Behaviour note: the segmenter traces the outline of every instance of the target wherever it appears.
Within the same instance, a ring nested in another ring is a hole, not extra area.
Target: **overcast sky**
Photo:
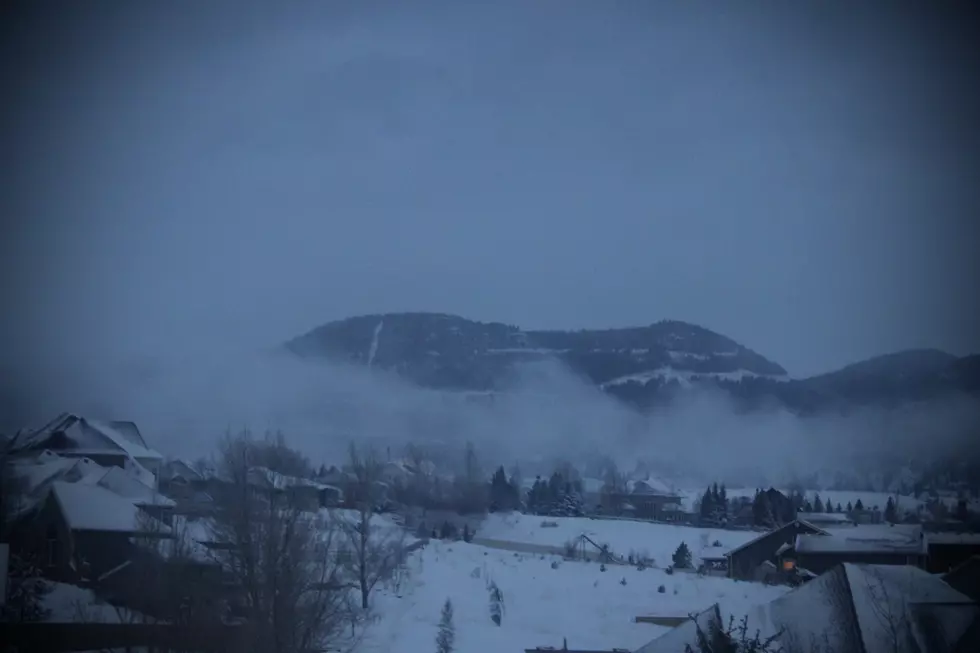
[[[176,348],[220,346],[268,347],[326,321],[369,312],[432,310],[535,328],[625,327],[667,318],[691,321],[728,335],[801,375],[825,371],[862,358],[903,348],[936,347],[960,354],[980,350],[980,324],[970,291],[979,277],[974,243],[980,132],[970,118],[980,112],[971,84],[980,77],[965,21],[930,7],[911,17],[894,2],[839,11],[793,3],[542,2],[272,3],[222,2],[172,3],[59,3],[56,10],[8,16],[3,46],[2,194],[5,348],[25,352],[86,351],[165,355]]]

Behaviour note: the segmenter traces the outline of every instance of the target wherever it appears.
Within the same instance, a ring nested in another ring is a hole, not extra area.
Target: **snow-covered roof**
[[[846,513],[830,513],[798,512],[798,518],[813,523],[849,523],[853,521]]]
[[[176,505],[174,501],[164,496],[142,482],[132,474],[118,467],[112,466],[101,473],[86,478],[79,482],[98,485],[132,501],[137,505],[168,506]]]
[[[135,424],[128,422],[105,422],[78,417],[67,413],[63,413],[41,428],[33,432],[20,434],[12,444],[13,451],[21,451],[44,446],[51,436],[60,432],[73,442],[76,448],[93,452],[110,450],[122,451],[137,459],[162,459],[161,454],[147,447]]]
[[[792,522],[789,522],[780,527],[766,532],[728,551],[726,555],[730,556],[740,551],[775,532],[781,531],[785,529],[795,528],[801,525],[815,533],[824,536],[829,535],[828,531],[820,528],[808,522],[799,519]]]
[[[659,479],[647,476],[649,477],[639,480],[627,482],[627,488],[631,493],[670,496],[677,495],[666,483]]]
[[[845,564],[845,568],[856,613],[866,651],[892,650],[894,646],[891,625],[900,626],[903,622],[913,624],[920,622],[906,613],[914,605],[959,604],[960,608],[937,610],[933,613],[940,621],[942,633],[948,638],[947,642],[955,644],[980,613],[980,609],[967,597],[958,592],[938,578],[914,566],[886,565],[859,565]],[[886,623],[888,614],[897,616],[895,624]],[[899,649],[913,650],[899,644]]]
[[[304,478],[285,475],[264,467],[257,467],[249,470],[249,477],[252,482],[263,483],[277,489],[284,489],[290,487],[309,487],[317,489],[330,489],[340,491],[336,487]]]
[[[890,553],[908,555],[920,555],[926,552],[924,539],[867,538],[855,538],[838,535],[815,535],[801,534],[796,537],[795,546],[796,553]]]
[[[129,499],[122,497],[99,485],[94,485],[56,481],[52,484],[51,493],[59,505],[69,527],[74,530],[132,533],[152,533],[167,534],[171,531],[166,525],[146,515]]]
[[[689,646],[691,650],[699,650],[698,641],[698,627],[705,632],[709,632],[715,628],[722,628],[726,625],[722,619],[718,604],[717,603],[695,616],[696,621],[688,620],[657,638],[635,650],[634,653],[676,653],[685,651]]]
[[[804,585],[767,604],[756,606],[748,616],[751,630],[759,629],[761,637],[766,638],[782,630],[781,644],[799,644],[804,650],[815,643],[835,652],[892,650],[904,653],[935,649],[927,647],[914,648],[915,636],[915,606],[931,605],[942,613],[941,621],[948,642],[956,642],[964,635],[980,609],[965,596],[949,587],[939,578],[912,566],[886,565],[861,565],[844,563],[813,579]],[[860,633],[863,647],[845,639],[848,633]],[[896,629],[900,633],[899,642],[892,639]]]
[[[187,480],[202,480],[203,476],[188,462],[180,459],[175,459],[166,462],[161,472],[161,476],[169,480],[172,480],[178,477],[182,477]]]

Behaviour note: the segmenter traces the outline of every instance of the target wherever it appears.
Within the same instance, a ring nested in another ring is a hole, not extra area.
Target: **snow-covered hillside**
[[[398,593],[387,589],[375,597],[379,618],[367,632],[359,650],[365,653],[392,653],[433,650],[441,608],[447,598],[452,600],[455,612],[456,650],[467,653],[497,653],[541,646],[561,647],[565,637],[570,648],[609,650],[617,646],[631,651],[664,633],[668,628],[633,622],[637,615],[668,615],[685,616],[716,603],[735,614],[746,614],[754,605],[765,603],[786,593],[786,588],[678,573],[671,575],[657,568],[638,571],[633,567],[609,566],[604,573],[596,563],[562,561],[556,556],[531,555],[489,549],[470,543],[432,541],[426,548],[412,555],[409,565],[411,576]],[[487,579],[494,581],[504,595],[504,614],[499,628],[490,619]],[[657,592],[662,584],[666,592]],[[555,570],[552,561],[559,561]]]

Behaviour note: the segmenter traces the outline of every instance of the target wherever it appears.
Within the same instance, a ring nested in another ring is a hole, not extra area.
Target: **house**
[[[762,580],[768,573],[767,568],[761,568],[766,561],[775,564],[779,563],[779,554],[787,545],[791,545],[800,534],[829,535],[827,531],[807,522],[797,519],[764,534],[742,545],[731,550],[726,555],[728,577],[741,580]]]
[[[160,471],[158,480],[160,492],[175,501],[176,505],[174,510],[175,514],[204,516],[212,512],[214,508],[214,498],[205,490],[208,484],[205,476],[185,461],[179,460],[166,461]]]
[[[171,528],[143,510],[136,501],[123,497],[96,483],[69,483],[56,480],[51,486],[44,502],[31,521],[27,542],[36,551],[42,551],[42,562],[46,576],[67,582],[91,581],[127,562],[134,553],[133,537],[142,537],[150,539],[170,537]]]
[[[343,498],[343,492],[337,487],[303,478],[285,475],[263,467],[257,467],[249,470],[248,475],[248,481],[255,487],[264,489],[268,491],[279,492],[287,496],[293,505],[297,505],[308,511],[316,511],[324,507],[333,507],[341,505]]]
[[[927,570],[933,573],[944,573],[965,562],[980,555],[980,533],[969,533],[940,532],[926,534],[928,553],[928,563]]]
[[[786,650],[823,650],[839,653],[876,653],[883,651],[914,653],[945,651],[952,653],[975,651],[977,628],[980,623],[980,606],[936,577],[916,567],[843,563],[837,565],[808,583],[769,603],[752,608],[747,617],[751,631],[759,630],[762,638],[778,635],[777,642]]]
[[[154,485],[163,460],[162,455],[150,448],[134,423],[121,421],[98,421],[64,413],[36,431],[19,433],[10,444],[9,451],[12,455],[17,456],[48,450],[63,457],[86,458],[104,466],[115,466],[126,469],[138,475],[145,484]]]
[[[674,521],[684,514],[682,504],[684,499],[662,482],[650,477],[640,480],[627,482],[627,491],[612,494],[613,502],[619,505],[623,505],[625,510],[637,518],[667,521]]]
[[[784,567],[797,565],[815,573],[820,574],[843,562],[882,565],[909,565],[925,569],[928,552],[922,528],[893,526],[889,527],[855,527],[832,533],[814,534],[801,533],[797,535],[792,546],[780,553],[780,560]]]

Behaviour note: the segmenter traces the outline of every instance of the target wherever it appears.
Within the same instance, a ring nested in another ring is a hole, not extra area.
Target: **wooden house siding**
[[[945,573],[976,556],[980,556],[980,543],[948,543],[928,542],[928,549],[929,556],[927,570],[931,573]]]
[[[803,522],[795,521],[768,533],[732,551],[728,556],[728,577],[743,580],[751,580],[756,577],[758,567],[765,562],[778,562],[776,553],[783,544],[793,545],[798,534],[814,534],[822,532],[818,529]]]

